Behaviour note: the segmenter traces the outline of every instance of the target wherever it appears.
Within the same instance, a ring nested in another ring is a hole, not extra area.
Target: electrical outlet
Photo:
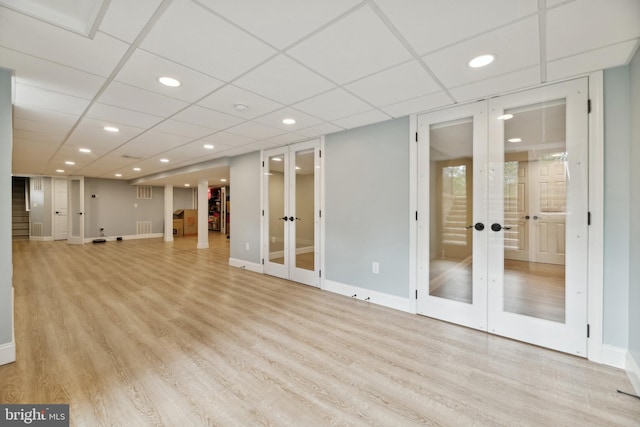
[[[250,250],[250,247],[249,242],[246,242],[245,245],[245,250],[248,251]]]
[[[373,262],[372,265],[372,272],[375,274],[379,274],[379,263],[377,262]]]

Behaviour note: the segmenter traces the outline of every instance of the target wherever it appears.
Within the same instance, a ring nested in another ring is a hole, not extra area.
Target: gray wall
[[[324,157],[325,167],[325,203],[323,214],[325,221],[325,279],[401,297],[409,298],[409,122],[408,117],[341,132],[326,136]],[[372,274],[372,262],[379,262],[380,274]]]
[[[11,234],[12,226],[11,209],[5,207],[11,207],[12,203],[11,189],[12,185],[12,137],[11,72],[0,67],[0,204],[6,208],[0,210],[0,345],[11,343],[13,339],[12,294],[12,238]]]
[[[164,187],[152,187],[152,200],[137,199],[137,187],[129,184],[125,181],[108,179],[85,178],[85,238],[91,238],[100,236],[99,228],[104,228],[105,236],[110,237],[136,234],[136,221],[152,221],[152,233],[164,233]]]
[[[173,191],[173,210],[184,209],[195,209],[196,207],[194,204],[194,189],[191,188],[177,187],[174,186]]]
[[[260,186],[261,180],[260,155],[259,151],[232,158],[230,164],[230,181],[233,194],[230,200],[230,227],[231,231],[230,240],[230,258],[244,260],[256,264],[260,263],[260,223],[261,219],[260,204],[261,190]],[[250,250],[245,250],[248,242]]]
[[[630,146],[630,122],[629,67],[626,66],[604,71],[604,138],[604,244],[603,343],[627,349],[629,312],[627,303],[629,292],[629,230],[630,224],[629,197],[631,189],[629,180],[630,176],[630,164],[629,160]]]
[[[629,314],[629,350],[636,363],[640,367],[640,50],[638,50],[630,66],[630,89],[631,141],[630,160],[631,164],[630,185],[630,237],[629,256],[630,260],[629,279],[629,296],[628,300]]]
[[[43,237],[48,237],[52,236],[52,209],[51,205],[52,201],[52,179],[49,177],[41,177],[43,184],[43,190],[39,191],[33,191],[33,178],[31,178],[30,203],[31,207],[30,218],[31,224],[36,223],[43,223]]]

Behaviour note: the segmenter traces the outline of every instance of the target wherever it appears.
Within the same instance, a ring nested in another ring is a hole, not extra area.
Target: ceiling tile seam
[[[463,88],[472,85],[486,81],[495,79],[503,77],[523,71],[528,70],[535,68],[539,68],[539,64],[530,64],[532,65],[525,66],[503,73],[495,75],[485,78],[466,82],[462,84],[450,87],[451,91],[452,90]]]
[[[547,21],[546,0],[538,0],[538,21],[539,43],[540,65],[540,83],[546,83],[547,79]]]
[[[606,45],[597,47],[583,51],[577,52],[570,55],[563,56],[552,59],[546,61],[549,63],[553,63],[558,61],[567,59],[579,56],[585,54],[598,51],[599,50],[610,48],[615,46],[624,44],[628,43],[632,41],[636,41],[636,46],[640,41],[640,37],[634,37]],[[629,60],[634,56],[635,50],[632,50]]]
[[[112,0],[103,0],[102,5],[96,16],[92,26],[91,27],[87,36],[89,39],[93,40],[106,14]]]
[[[68,140],[97,100],[104,92],[124,66],[133,54],[139,45],[151,30],[159,18],[167,9],[173,0],[163,0],[152,16],[121,58],[108,77],[84,111],[69,131],[66,136],[52,156],[46,163],[40,173],[44,173],[44,170],[49,167]],[[97,159],[90,163],[94,164]]]
[[[397,39],[421,66],[433,80],[452,101],[452,102],[456,103],[457,101],[442,82],[425,62],[418,53],[381,9],[375,2],[374,0],[366,0],[369,2],[370,6],[378,17]]]
[[[640,39],[639,37],[636,41],[635,47],[632,49],[625,62],[625,64],[630,64],[635,55],[638,50],[640,50]]]
[[[84,101],[91,101],[91,98],[87,98],[80,96],[72,95],[67,92],[62,92],[30,84],[18,82],[16,86],[34,88],[44,92],[47,92],[53,94],[62,95],[66,97],[73,98]],[[59,111],[43,107],[38,107],[46,110]],[[70,114],[74,116],[77,116],[77,114]],[[26,105],[24,104],[17,104],[20,105]],[[19,88],[17,87],[16,90]],[[17,76],[16,79],[17,81]],[[70,113],[65,113],[68,114]]]
[[[49,21],[48,21],[43,18],[36,16],[30,14],[15,8],[3,3],[3,6],[0,6],[0,9],[7,9],[26,17],[30,19],[36,20],[41,22],[47,25],[50,25],[61,30],[69,32],[73,34],[78,35],[85,38],[92,39],[86,34],[82,33],[84,32],[77,31],[71,28],[65,27],[59,24]]]
[[[559,8],[575,1],[577,0],[567,0],[550,7],[545,8],[548,10],[546,11],[548,11]]]

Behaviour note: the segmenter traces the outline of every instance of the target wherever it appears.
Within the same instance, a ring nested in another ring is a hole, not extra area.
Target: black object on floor
[[[95,239],[91,242],[96,243],[106,243],[106,239],[98,238],[100,239]]]

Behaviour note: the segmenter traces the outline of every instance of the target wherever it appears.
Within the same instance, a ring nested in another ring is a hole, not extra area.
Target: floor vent
[[[145,234],[151,234],[152,232],[152,222],[150,221],[139,221],[137,222],[136,223],[136,234],[140,235]]]
[[[34,237],[43,237],[43,223],[32,223],[31,228],[31,236]]]

